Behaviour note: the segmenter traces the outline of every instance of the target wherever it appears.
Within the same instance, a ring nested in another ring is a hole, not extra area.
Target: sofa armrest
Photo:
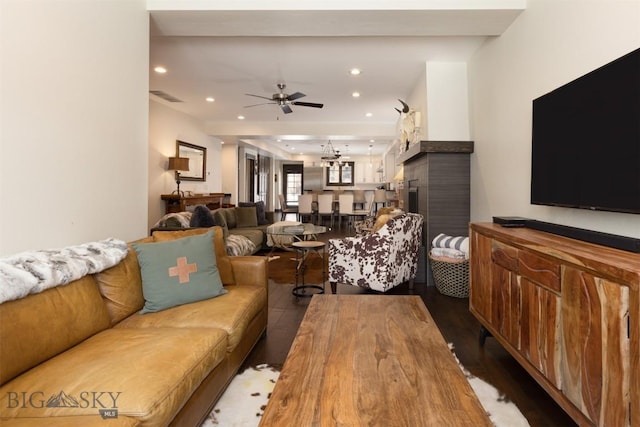
[[[266,257],[254,256],[237,256],[227,258],[230,260],[236,285],[244,285],[263,286],[266,290],[268,287],[268,262]]]

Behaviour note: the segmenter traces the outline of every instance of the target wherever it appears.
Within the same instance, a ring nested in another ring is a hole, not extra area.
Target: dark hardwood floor
[[[435,287],[429,287],[421,283],[416,283],[412,291],[405,284],[392,289],[389,294],[415,294],[420,295],[445,339],[454,345],[455,352],[462,364],[472,373],[493,385],[518,406],[532,427],[553,426],[571,427],[576,425],[500,344],[492,338],[487,338],[484,347],[479,344],[479,324],[468,308],[468,299],[453,298],[440,294]],[[291,294],[292,285],[277,284],[271,281],[269,292],[269,316],[267,335],[257,344],[244,365],[251,366],[264,363],[276,366],[282,366],[308,305],[309,299],[296,299]],[[338,238],[346,235],[347,229],[330,231],[317,237],[324,242],[330,238]],[[359,294],[368,291],[352,286],[338,285],[338,293]],[[327,283],[326,292],[331,293]]]

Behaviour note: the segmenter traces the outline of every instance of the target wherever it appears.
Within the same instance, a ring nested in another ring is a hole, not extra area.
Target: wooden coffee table
[[[413,426],[493,426],[458,365],[422,300],[416,296],[369,295],[316,295],[312,299],[301,324],[259,426]]]

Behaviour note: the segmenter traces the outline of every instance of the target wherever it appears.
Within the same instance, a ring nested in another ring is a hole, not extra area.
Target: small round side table
[[[295,285],[292,291],[293,295],[298,298],[305,297],[311,297],[316,294],[324,294],[324,286],[327,275],[325,263],[325,243],[318,241],[308,241],[296,241],[291,244],[292,248],[296,251],[296,266]],[[305,283],[305,271],[307,267],[306,261],[308,257],[313,251],[322,258],[322,285],[313,285]]]

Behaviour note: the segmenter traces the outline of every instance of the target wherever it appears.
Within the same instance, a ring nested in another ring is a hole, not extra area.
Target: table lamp
[[[180,190],[180,171],[189,171],[189,159],[180,157],[169,157],[168,170],[172,170],[175,171],[175,177],[177,185],[177,193],[179,197],[183,195]]]

